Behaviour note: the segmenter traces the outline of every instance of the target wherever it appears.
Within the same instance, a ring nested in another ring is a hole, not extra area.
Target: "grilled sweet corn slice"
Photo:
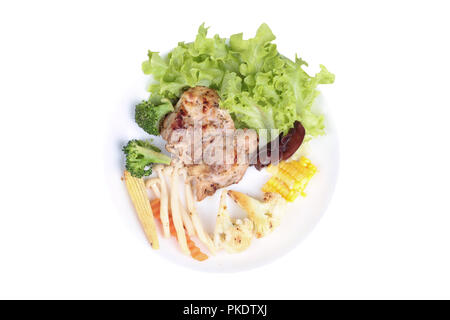
[[[282,197],[291,202],[295,200],[299,195],[306,196],[304,191],[308,183],[317,171],[317,168],[312,164],[310,160],[303,156],[297,161],[282,162],[275,166],[269,166],[267,170],[273,175],[266,184],[262,188],[262,192],[274,192],[279,193]]]

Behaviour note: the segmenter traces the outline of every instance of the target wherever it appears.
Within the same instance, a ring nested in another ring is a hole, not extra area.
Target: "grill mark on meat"
[[[203,113],[207,113],[207,112],[210,108],[211,107],[209,103],[208,104],[208,100],[207,97],[203,97]]]
[[[171,127],[172,127],[173,131],[174,130],[182,129],[184,127],[183,122],[183,117],[181,113],[178,113],[173,122]]]
[[[181,107],[179,111],[179,112],[183,117],[187,115],[187,113],[184,107]]]

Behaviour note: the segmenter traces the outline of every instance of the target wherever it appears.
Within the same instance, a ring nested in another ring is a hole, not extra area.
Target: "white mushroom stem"
[[[196,233],[200,240],[209,250],[211,254],[215,254],[216,248],[212,240],[208,234],[204,230],[200,219],[197,213],[191,186],[185,170],[181,173],[183,174],[185,181],[185,189],[186,203],[187,209],[195,229]]]
[[[179,205],[180,211],[182,218],[184,226],[188,235],[191,236],[195,236],[195,229],[192,221],[186,209],[182,203],[180,198],[179,200]]]
[[[157,198],[161,198],[161,194],[159,189],[157,185],[151,185],[151,188]]]
[[[154,169],[157,173],[159,177],[160,183],[160,216],[163,229],[163,231],[164,237],[169,238],[170,236],[169,218],[168,207],[169,196],[166,181],[163,172],[163,167],[162,165],[158,165],[154,167]]]
[[[182,252],[190,256],[190,252],[187,243],[185,231],[182,218],[180,211],[180,203],[178,191],[178,182],[179,178],[178,174],[178,169],[174,167],[171,176],[171,194],[170,198],[172,218],[177,235],[177,239],[180,245]]]
[[[195,229],[190,217],[185,207],[181,201],[182,200],[178,197],[180,203],[179,206],[184,226],[189,236],[195,236]],[[151,189],[157,198],[161,198],[161,193],[160,189],[161,183],[161,179],[159,178],[152,178],[145,181],[145,185],[147,189]],[[164,173],[170,173],[171,170],[163,169]]]
[[[145,181],[145,185],[147,189],[151,189],[157,198],[161,198],[161,195],[159,187],[161,185],[161,181],[160,178],[152,178]]]

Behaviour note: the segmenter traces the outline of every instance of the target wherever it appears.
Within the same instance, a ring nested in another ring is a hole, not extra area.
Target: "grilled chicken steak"
[[[216,190],[239,182],[248,168],[248,162],[242,163],[237,161],[237,152],[242,151],[248,154],[255,150],[248,143],[241,147],[236,141],[235,128],[233,120],[227,111],[219,108],[219,96],[214,90],[206,87],[198,86],[189,89],[183,93],[175,107],[175,111],[169,114],[165,119],[162,126],[161,135],[167,141],[166,149],[187,167],[189,176],[193,177],[195,184],[195,191],[198,202],[206,197],[214,194]],[[195,142],[194,138],[201,135],[201,139]],[[221,154],[217,151],[222,151],[222,156],[215,156]]]

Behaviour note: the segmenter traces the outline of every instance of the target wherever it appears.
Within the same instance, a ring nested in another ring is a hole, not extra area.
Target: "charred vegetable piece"
[[[261,162],[262,158],[266,157],[270,160],[272,152],[278,152],[278,157],[279,161],[286,160],[288,159],[296,152],[303,142],[305,135],[305,129],[299,121],[295,121],[293,128],[290,129],[286,135],[281,135],[276,138],[278,141],[278,147],[274,146],[272,151],[272,144],[275,144],[271,141],[263,148],[258,149],[257,160],[255,167],[259,170],[269,165],[269,161],[265,161]],[[270,164],[274,165],[277,163],[272,163]]]
[[[257,239],[263,237],[271,232],[280,225],[281,220],[285,212],[285,205],[286,201],[277,193],[265,193],[263,201],[257,200],[245,194],[235,191],[228,191],[228,195],[243,209],[247,212],[249,218],[253,221]]]
[[[252,221],[247,218],[241,219],[232,219],[228,212],[226,202],[226,191],[222,191],[220,201],[219,210],[216,221],[216,225],[214,233],[214,241],[218,249],[219,248],[224,248],[229,253],[237,253],[246,250],[250,245],[252,240],[254,227]]]
[[[305,129],[299,121],[295,121],[293,129],[292,127],[285,136],[280,136],[280,160],[287,160],[296,152],[303,142],[305,135]]]

